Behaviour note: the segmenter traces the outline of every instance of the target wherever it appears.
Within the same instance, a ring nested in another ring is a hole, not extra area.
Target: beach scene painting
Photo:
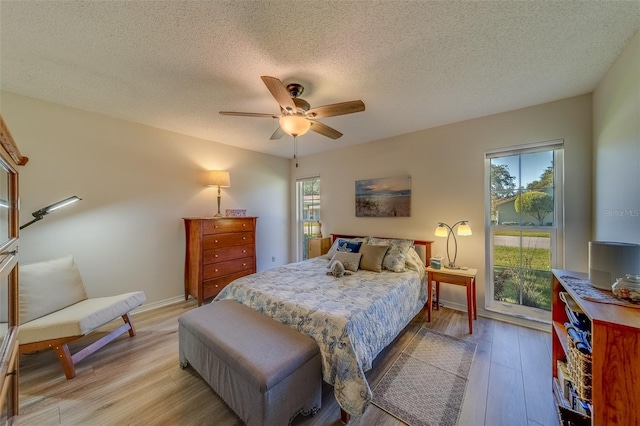
[[[356,217],[410,217],[411,191],[411,176],[400,176],[394,177],[359,180],[355,181],[355,203]]]

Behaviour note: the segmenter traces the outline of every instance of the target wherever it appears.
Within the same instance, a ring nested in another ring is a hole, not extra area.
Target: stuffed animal
[[[327,267],[331,270],[325,274],[327,275],[331,275],[335,277],[339,278],[345,275],[351,275],[351,272],[346,270],[344,266],[340,261],[336,260]]]

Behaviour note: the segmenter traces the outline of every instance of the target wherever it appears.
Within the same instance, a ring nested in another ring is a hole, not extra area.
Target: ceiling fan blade
[[[306,114],[308,118],[319,118],[343,115],[363,111],[365,110],[365,106],[364,102],[360,100],[352,101],[328,105],[318,107],[310,109]]]
[[[285,134],[281,127],[278,127],[275,132],[274,132],[270,138],[270,140],[274,140],[281,139]]]
[[[311,130],[324,136],[334,139],[340,138],[343,134],[336,130],[322,123],[313,120],[309,120],[311,123],[310,131]]]
[[[283,84],[278,78],[266,76],[261,76],[262,80],[278,103],[282,108],[290,112],[295,112],[297,109],[295,104],[289,93]]]
[[[236,112],[228,111],[219,111],[219,114],[223,115],[238,116],[255,117],[274,118],[278,118],[282,117],[280,115],[261,113]]]

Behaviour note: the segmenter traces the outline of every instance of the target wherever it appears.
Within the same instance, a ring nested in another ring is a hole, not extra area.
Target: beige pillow
[[[373,245],[363,244],[360,248],[359,252],[362,256],[360,263],[360,269],[378,272],[382,272],[382,263],[386,253],[389,247],[385,245]]]
[[[340,261],[343,265],[345,269],[350,271],[357,272],[359,267],[362,255],[360,253],[342,252],[336,252],[334,256],[330,260],[328,268],[330,268],[335,261]]]
[[[49,314],[86,299],[87,295],[83,285],[81,276],[71,255],[53,260],[28,264],[19,264],[20,317],[20,323],[22,324]]]
[[[405,262],[407,258],[407,253],[412,246],[413,246],[414,240],[398,239],[383,239],[372,237],[368,240],[368,244],[390,246],[383,261],[383,269],[387,269],[396,272],[403,272],[405,269]]]

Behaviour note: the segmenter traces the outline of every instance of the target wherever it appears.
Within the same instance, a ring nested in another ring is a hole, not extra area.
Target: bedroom
[[[369,233],[371,226],[385,226],[385,234],[430,239],[437,221],[458,221],[464,214],[474,225],[474,236],[460,243],[459,261],[484,270],[483,152],[488,149],[564,137],[566,147],[565,183],[567,187],[565,205],[573,206],[566,219],[566,269],[587,270],[587,242],[592,239],[628,240],[634,233],[625,231],[613,217],[604,216],[603,211],[624,200],[639,203],[640,195],[616,194],[608,188],[621,186],[606,172],[614,168],[635,171],[637,180],[637,149],[600,163],[594,154],[613,145],[627,150],[623,136],[601,137],[599,129],[621,126],[618,135],[635,134],[636,147],[638,142],[637,130],[625,123],[611,122],[605,112],[613,108],[624,114],[637,114],[637,105],[619,100],[618,90],[638,91],[637,63],[638,35],[621,49],[616,63],[600,71],[602,76],[589,90],[571,97],[473,119],[416,131],[330,152],[301,156],[297,170],[290,158],[291,143],[284,142],[287,158],[268,155],[194,137],[62,105],[36,99],[47,94],[15,94],[3,79],[2,113],[21,149],[31,160],[21,173],[22,222],[27,220],[31,211],[76,193],[84,201],[21,232],[22,262],[45,259],[69,253],[76,256],[89,291],[98,296],[127,291],[132,286],[145,291],[151,306],[181,300],[185,236],[181,217],[205,215],[215,212],[215,191],[204,186],[201,175],[208,169],[225,169],[231,172],[231,188],[223,189],[222,208],[244,208],[259,217],[257,241],[258,271],[294,261],[294,227],[293,184],[298,177],[321,175],[323,187],[323,233],[335,232]],[[353,216],[353,183],[354,179],[411,174],[413,185],[412,216],[407,219],[358,219]],[[462,306],[463,293],[443,291],[443,300]],[[484,276],[478,277],[479,307],[484,297]],[[278,74],[278,67],[255,71],[254,80],[262,73]],[[235,121],[239,132],[254,123]],[[453,162],[432,161],[434,152]],[[257,102],[266,98],[266,93],[257,92]],[[620,74],[631,80],[622,86]],[[216,110],[229,108],[228,104],[216,106]],[[355,96],[367,101],[366,93]],[[247,82],[242,78],[238,90]],[[342,100],[340,93],[333,100]]]

